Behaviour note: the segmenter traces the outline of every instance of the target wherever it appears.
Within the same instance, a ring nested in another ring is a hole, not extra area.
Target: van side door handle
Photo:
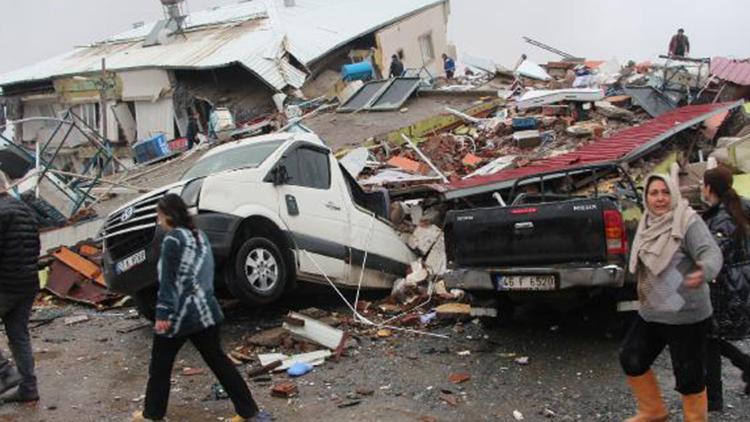
[[[336,211],[340,211],[341,209],[341,208],[331,201],[329,201],[325,204],[326,208]]]

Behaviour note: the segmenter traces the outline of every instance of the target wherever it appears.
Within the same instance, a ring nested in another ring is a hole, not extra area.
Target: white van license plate
[[[146,250],[142,250],[120,261],[116,265],[116,271],[119,275],[142,263],[146,261]]]
[[[498,290],[519,290],[538,291],[555,290],[556,288],[555,275],[536,275],[530,276],[522,275],[496,275],[497,286]]]

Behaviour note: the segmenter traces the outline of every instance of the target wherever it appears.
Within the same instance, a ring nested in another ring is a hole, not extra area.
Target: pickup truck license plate
[[[146,261],[146,250],[142,250],[120,261],[116,265],[116,271],[119,275],[142,263]]]
[[[498,290],[526,290],[533,291],[556,290],[555,275],[531,275],[533,276],[519,275],[496,275],[497,286]]]

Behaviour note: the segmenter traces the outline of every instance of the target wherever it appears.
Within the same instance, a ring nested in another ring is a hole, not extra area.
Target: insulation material
[[[146,102],[140,101],[136,103],[137,139],[141,140],[150,138],[164,132],[168,140],[174,138],[174,114],[172,98],[164,98],[155,102]]]
[[[167,72],[163,70],[141,70],[135,71],[118,72],[118,75],[121,79],[123,84],[122,97],[122,101],[153,101],[158,99],[161,95],[169,90],[171,86]]]

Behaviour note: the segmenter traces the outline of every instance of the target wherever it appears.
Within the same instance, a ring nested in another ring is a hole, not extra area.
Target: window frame
[[[432,63],[436,58],[435,49],[432,30],[423,34],[418,37],[418,41],[421,55],[424,63]],[[429,55],[425,53],[427,53],[424,48],[425,46],[429,47]]]

